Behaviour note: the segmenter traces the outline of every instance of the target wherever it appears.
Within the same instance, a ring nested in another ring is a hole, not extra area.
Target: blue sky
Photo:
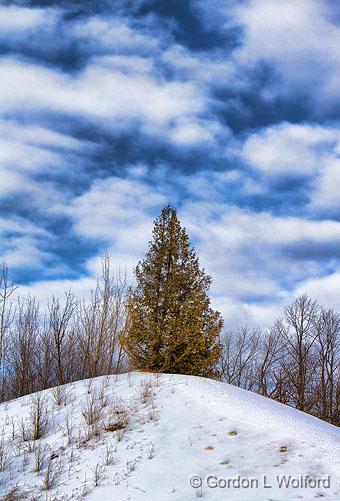
[[[102,254],[108,250],[116,268],[127,268],[128,275],[146,250],[154,219],[166,202],[176,206],[181,220],[189,232],[204,267],[213,276],[212,304],[222,311],[227,325],[246,323],[268,327],[286,302],[305,291],[328,305],[340,308],[340,144],[339,129],[340,47],[340,3],[326,0],[175,0],[55,1],[23,0],[16,3],[3,1],[0,7],[0,255],[11,266],[14,279],[40,298],[72,288],[78,293],[92,288]]]

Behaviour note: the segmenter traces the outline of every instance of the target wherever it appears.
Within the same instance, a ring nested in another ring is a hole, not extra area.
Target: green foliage
[[[166,206],[154,223],[153,239],[150,243],[145,259],[138,264],[135,270],[137,286],[128,300],[128,316],[126,328],[122,335],[122,342],[133,367],[162,372],[213,376],[216,363],[220,353],[220,347],[217,340],[223,323],[219,312],[212,310],[207,293],[212,279],[199,266],[199,262],[194,250],[190,245],[189,238],[185,230],[181,226],[174,208]]]

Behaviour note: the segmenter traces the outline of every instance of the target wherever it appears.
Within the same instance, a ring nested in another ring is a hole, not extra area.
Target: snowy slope
[[[0,406],[0,430],[8,443],[0,448],[0,462],[3,448],[11,456],[0,475],[0,488],[3,495],[16,485],[18,499],[63,499],[164,501],[168,500],[213,499],[245,501],[312,499],[319,497],[331,500],[340,500],[340,430],[308,415],[239,388],[203,378],[172,375],[150,375],[141,372],[79,382],[67,386],[65,401],[59,406],[51,389],[41,393],[48,407],[48,421],[45,435],[35,443],[22,440],[20,429],[30,426],[31,397],[24,397]],[[94,425],[87,427],[83,415],[89,402],[100,405],[100,416]],[[42,490],[48,468],[57,475],[51,490]],[[294,479],[293,483],[311,481],[308,487],[278,485]],[[39,474],[35,471],[40,452],[42,468]],[[118,424],[127,427],[122,431],[110,431]],[[192,488],[190,482],[198,484],[202,478],[202,487]],[[320,485],[314,488],[313,480],[319,479]],[[97,434],[89,438],[91,431]]]

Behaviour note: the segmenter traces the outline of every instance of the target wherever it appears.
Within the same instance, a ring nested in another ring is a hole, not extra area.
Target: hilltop
[[[340,500],[340,430],[311,416],[258,395],[227,384],[200,377],[133,372],[116,376],[100,377],[90,380],[81,381],[5,403],[0,405],[0,429],[2,433],[0,444],[0,476],[3,499],[94,500],[141,500],[156,501],[202,499],[227,499],[236,501],[314,499],[318,497]],[[302,488],[294,486],[300,482],[309,484]],[[294,479],[293,484],[288,487],[284,484]],[[42,437],[33,441],[34,435]]]

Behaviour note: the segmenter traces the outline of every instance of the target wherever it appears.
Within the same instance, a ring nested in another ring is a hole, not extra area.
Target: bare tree
[[[226,332],[221,338],[222,351],[220,361],[220,374],[222,379],[228,383],[248,389],[253,389],[255,382],[254,372],[260,334],[258,330],[252,330],[248,327],[244,327],[233,331]]]
[[[269,397],[273,397],[278,390],[277,385],[283,381],[278,377],[280,372],[280,363],[283,357],[283,346],[280,334],[275,327],[268,332],[263,333],[259,338],[258,354],[257,363],[257,368],[256,372],[258,380],[258,392],[262,395]]]
[[[317,338],[317,357],[316,361],[317,383],[316,391],[317,409],[318,416],[335,424],[340,424],[339,403],[337,400],[337,392],[339,392],[340,380],[340,316],[333,311],[335,310],[321,308],[316,324]]]
[[[53,296],[49,308],[50,330],[54,343],[54,355],[57,367],[57,381],[60,386],[66,382],[64,373],[65,361],[65,347],[67,339],[68,329],[71,320],[74,314],[76,305],[74,295],[70,291],[65,294],[65,302],[63,306],[59,299]]]
[[[285,343],[287,353],[283,361],[284,368],[286,375],[289,379],[290,387],[291,391],[289,396],[292,404],[300,410],[308,411],[313,404],[310,393],[312,389],[310,384],[313,376],[314,366],[312,360],[312,349],[317,337],[315,326],[318,310],[318,304],[306,295],[303,295],[295,300],[292,304],[285,308],[284,313],[284,318],[281,324],[281,333]]]
[[[53,339],[49,330],[43,327],[40,332],[37,342],[38,348],[36,355],[36,374],[39,390],[46,389],[57,384],[56,363],[55,364],[56,357],[54,353],[54,343]]]
[[[19,299],[15,324],[10,334],[10,345],[7,359],[12,375],[12,390],[15,397],[36,391],[38,382],[36,376],[36,357],[39,352],[38,343],[40,328],[39,306],[35,298],[28,296],[23,300]]]
[[[315,415],[334,424],[340,424],[340,316],[331,309],[322,308],[307,295],[303,295],[285,308],[283,317],[275,322],[274,326],[268,331],[261,333],[246,327],[227,332],[221,338],[222,351],[219,366],[221,379],[227,382],[256,392]]]
[[[4,397],[4,389],[5,375],[6,371],[4,362],[5,358],[6,337],[13,319],[13,304],[10,298],[18,287],[9,281],[9,270],[6,263],[2,263],[0,266],[0,379],[0,402]]]
[[[123,356],[122,348],[119,341],[119,335],[123,327],[125,316],[126,274],[114,274],[111,269],[109,257],[105,256],[102,261],[102,275],[101,280],[98,280],[96,287],[91,296],[89,302],[83,301],[80,306],[80,320],[78,328],[78,339],[81,351],[82,351],[83,371],[82,377],[94,377],[98,375],[118,372],[122,366]]]

